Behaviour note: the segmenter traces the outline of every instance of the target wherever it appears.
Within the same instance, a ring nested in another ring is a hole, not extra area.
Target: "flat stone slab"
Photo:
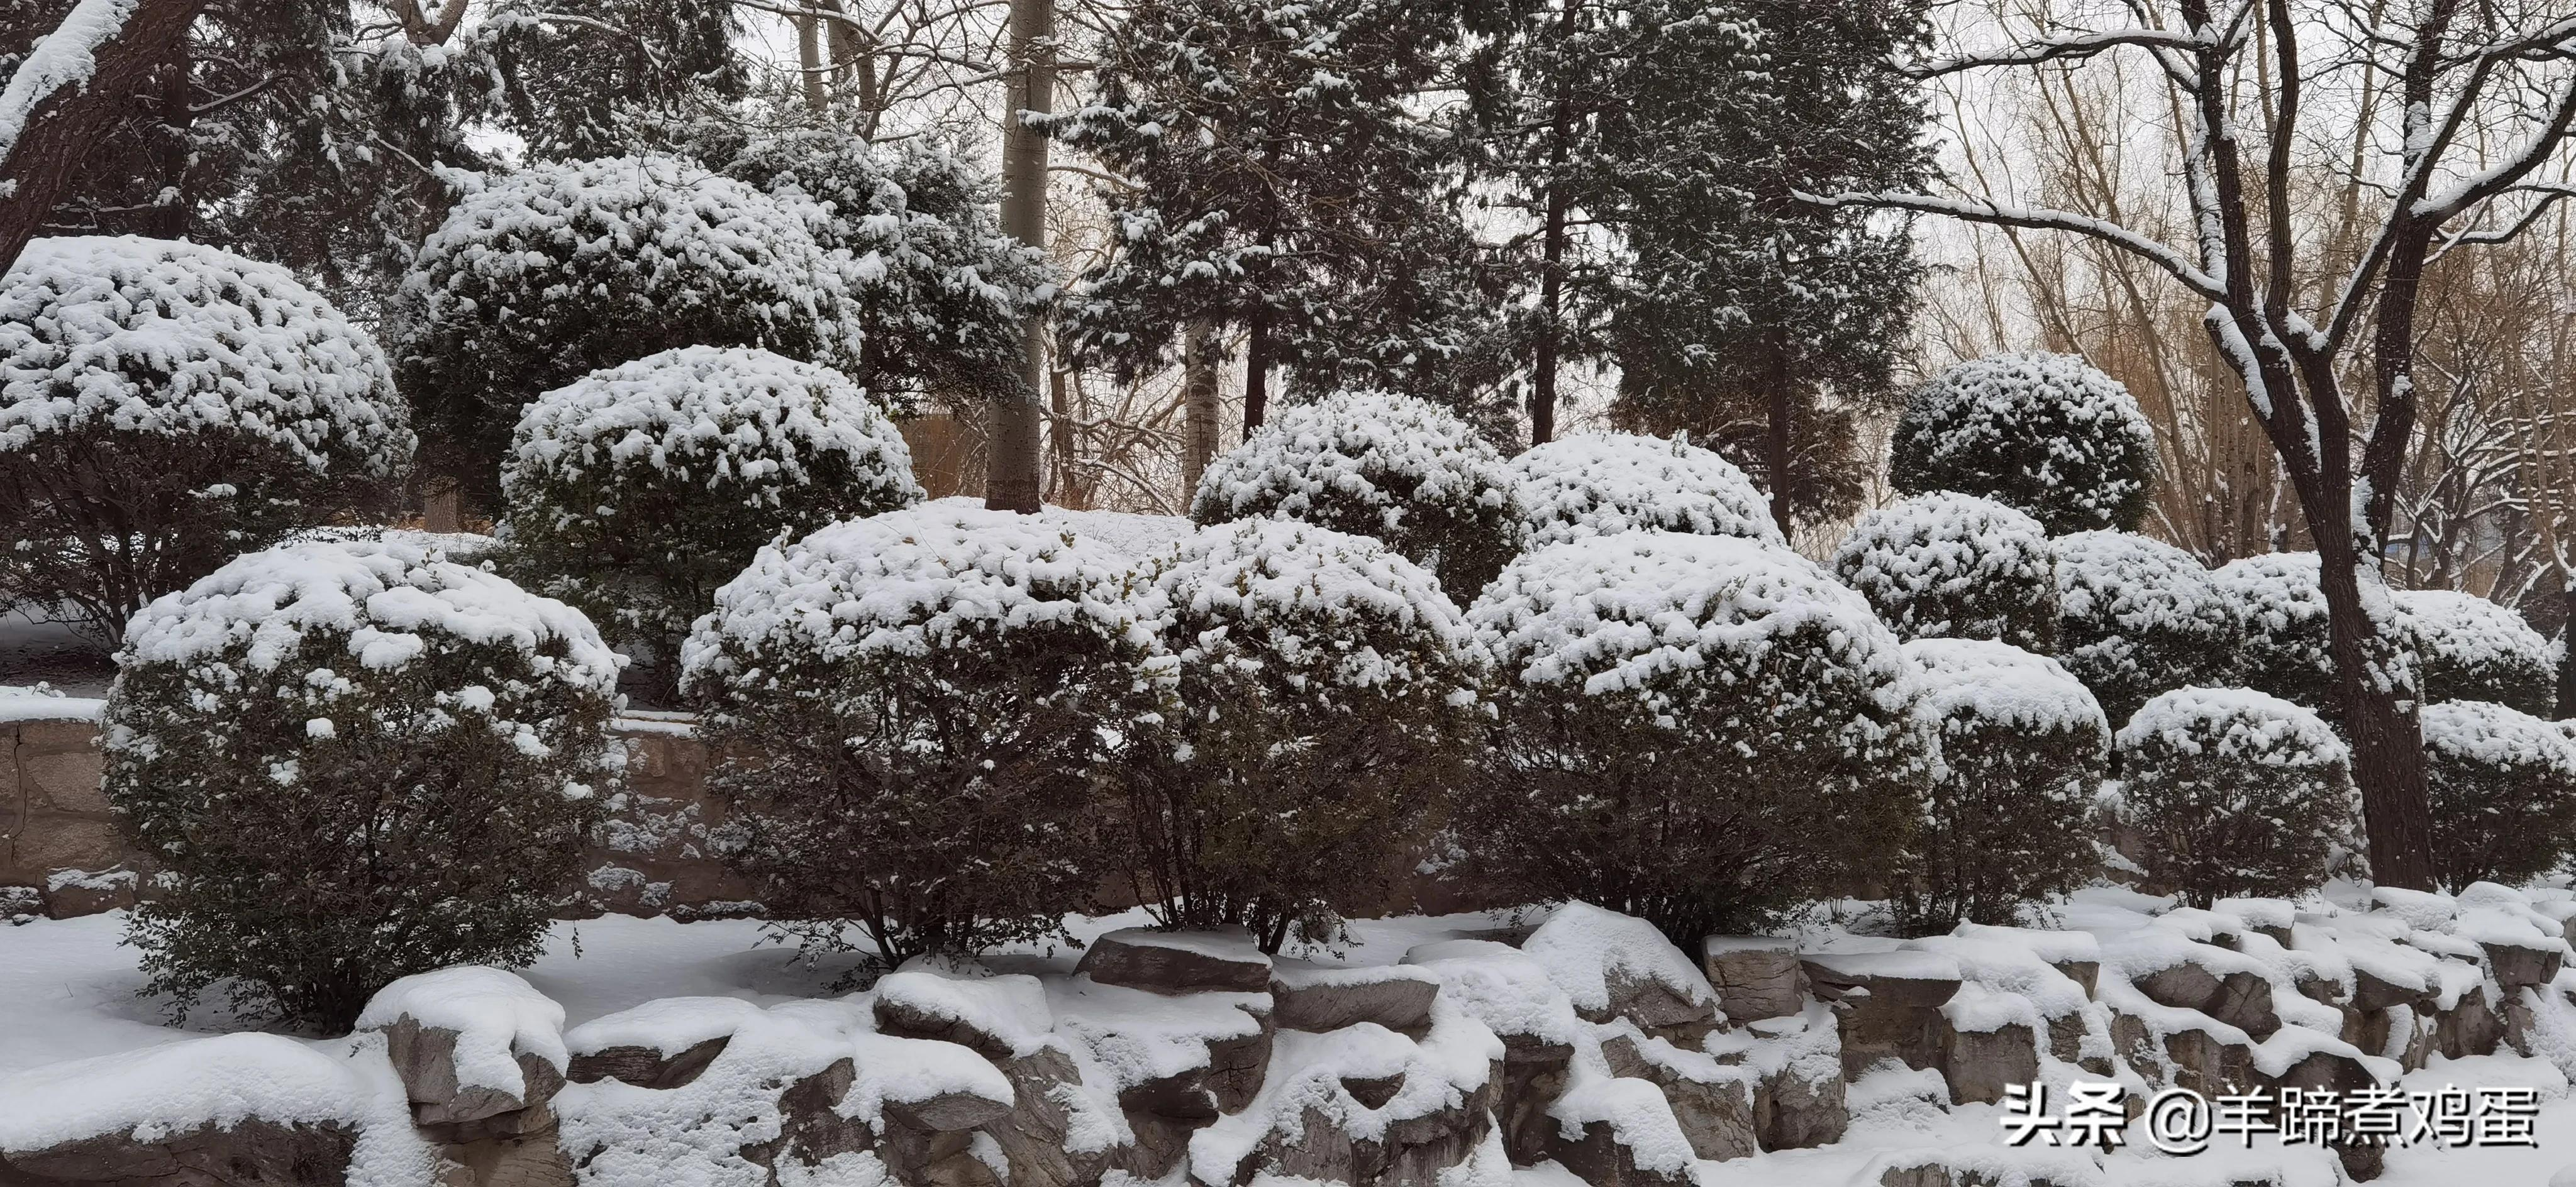
[[[1280,1028],[1314,1032],[1331,1031],[1366,1021],[1400,1033],[1420,1033],[1430,1026],[1432,1005],[1441,985],[1437,975],[1417,966],[1400,965],[1335,967],[1283,960],[1274,964],[1268,986],[1274,1001],[1272,1020]]]
[[[1873,953],[1812,953],[1801,956],[1802,968],[1808,980],[1820,990],[1839,998],[1856,988],[1868,990],[1868,997],[1880,1005],[1929,1008],[1941,1006],[1957,993],[1963,976],[1956,960],[1928,952],[1898,950]]]
[[[1108,932],[1092,941],[1075,970],[1097,982],[1169,994],[1205,991],[1265,993],[1272,978],[1273,963],[1244,932],[1166,932],[1140,928]]]

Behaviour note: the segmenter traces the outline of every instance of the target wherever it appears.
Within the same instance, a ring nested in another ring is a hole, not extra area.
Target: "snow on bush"
[[[2122,771],[2118,809],[2141,836],[2149,885],[2179,892],[2190,905],[2206,908],[2218,897],[2299,897],[2323,884],[2340,853],[2357,847],[2360,811],[2347,746],[2313,711],[2256,690],[2191,686],[2162,693],[2148,701],[2116,736]]]
[[[403,283],[398,319],[405,329],[402,387],[422,403],[424,427],[433,430],[440,465],[488,489],[525,403],[596,370],[685,345],[753,345],[824,365],[855,365],[861,356],[861,323],[848,295],[848,262],[818,243],[811,228],[825,216],[807,200],[778,198],[679,158],[641,156],[538,164],[491,180],[463,198],[421,246]]]
[[[1633,532],[1561,543],[1521,556],[1467,613],[1496,662],[1499,720],[1460,817],[1476,856],[1533,898],[1574,898],[1650,919],[1679,945],[1735,929],[1855,876],[1882,875],[1918,813],[1931,742],[1913,708],[1920,689],[1893,636],[1859,596],[1798,555],[1740,538]]]
[[[1023,316],[1053,278],[1044,256],[1004,234],[998,222],[995,182],[983,167],[949,147],[909,140],[874,145],[847,130],[802,127],[754,137],[723,159],[720,170],[787,201],[810,201],[829,214],[813,226],[821,245],[850,252],[850,292],[869,338],[851,376],[880,400],[910,399],[930,389],[991,391],[1017,377]]]
[[[1988,638],[2044,654],[2054,652],[2059,611],[2057,582],[2048,536],[2037,521],[1994,500],[1935,491],[1863,515],[1835,552],[1832,568],[1843,581],[1864,595],[1882,620],[1902,638]]]
[[[107,791],[134,842],[167,871],[129,926],[154,989],[191,998],[222,980],[233,1004],[298,1023],[345,1029],[375,991],[404,975],[461,963],[521,964],[539,953],[555,897],[578,868],[585,834],[622,761],[606,734],[619,662],[581,613],[426,548],[383,542],[295,544],[241,557],[140,612],[130,626],[103,717]]]
[[[2548,715],[2554,710],[2557,676],[2550,644],[2518,611],[2473,594],[2444,590],[2406,590],[2393,592],[2400,638],[2415,655],[2425,702],[2479,701],[2503,704],[2527,714]]]
[[[2004,353],[1957,364],[1912,393],[1892,441],[1891,477],[1898,490],[1912,495],[1945,489],[1991,498],[2029,513],[2054,533],[2109,528],[2133,531],[2143,517],[2157,465],[2152,429],[2133,397],[2121,384],[2076,356],[2044,353]]]
[[[2242,633],[2237,654],[2236,679],[2245,685],[2324,714],[2336,711],[2335,674],[2329,647],[2328,609],[2321,586],[2319,560],[2314,552],[2260,554],[2231,562],[2210,573],[2217,593],[2241,615]]]
[[[829,525],[792,544],[764,546],[744,572],[721,588],[681,653],[687,690],[711,701],[705,732],[711,751],[737,755],[712,777],[749,833],[736,863],[763,886],[763,901],[814,947],[848,946],[847,925],[863,930],[885,969],[924,952],[962,953],[1051,933],[1085,900],[1104,871],[1106,829],[1092,789],[1127,740],[1152,721],[1167,699],[1173,661],[1159,644],[1162,610],[1126,556],[1047,521],[945,502]]]
[[[1383,540],[1398,552],[1437,573],[1453,599],[1470,600],[1521,549],[1524,527],[1512,493],[1515,478],[1508,464],[1465,421],[1421,399],[1379,391],[1345,391],[1308,405],[1283,408],[1239,448],[1212,461],[1194,494],[1190,517],[1204,525],[1258,517],[1291,519]]]
[[[1770,514],[1768,499],[1741,470],[1719,454],[1686,442],[1619,433],[1599,433],[1561,438],[1532,447],[1511,461],[1517,499],[1528,526],[1530,547],[1582,537],[1645,530],[1738,536],[1776,545],[1785,543]]]
[[[2497,703],[2453,701],[2424,706],[2420,720],[2426,755],[2436,866],[2444,883],[2456,889],[2481,881],[2518,885],[2559,870],[2576,847],[2576,742],[2559,725]]]
[[[1379,905],[1435,811],[1451,795],[1481,719],[1482,655],[1460,612],[1431,573],[1372,538],[1286,521],[1252,520],[1203,529],[1151,566],[1152,585],[1170,610],[1165,644],[1178,659],[1180,706],[1128,780],[1137,879],[1165,924],[1192,929],[1245,925],[1269,952],[1292,936],[1327,943],[1339,932],[1338,907]]]
[[[2135,533],[2102,530],[2066,534],[2052,540],[2059,592],[2058,659],[2095,694],[2109,720],[2123,722],[2156,693],[2190,684],[2218,686],[2232,678],[2242,628],[2237,608],[2216,586],[2209,571],[2183,550]]]
[[[40,607],[66,609],[88,630],[113,642],[143,603],[207,574],[236,553],[265,547],[305,524],[373,499],[409,467],[414,446],[407,405],[396,395],[385,358],[373,339],[285,269],[187,242],[121,236],[35,239],[0,280],[0,564],[0,589]]]
[[[1895,883],[1898,912],[1909,929],[1925,934],[1947,933],[1960,922],[2012,926],[2026,902],[2075,890],[2099,871],[2092,806],[2108,767],[2111,731],[2094,696],[2055,660],[1992,640],[1936,639],[1909,641],[1902,650],[1925,674],[1922,714],[1939,737],[1941,760],[1927,796],[1925,817]]]
[[[785,533],[800,536],[833,521],[907,507],[921,499],[907,446],[893,423],[851,382],[831,369],[753,348],[685,347],[602,370],[539,397],[522,416],[502,475],[510,565],[532,588],[585,610],[616,641],[641,644],[658,666],[664,693],[676,684],[678,649],[718,586],[738,575],[759,547]]]

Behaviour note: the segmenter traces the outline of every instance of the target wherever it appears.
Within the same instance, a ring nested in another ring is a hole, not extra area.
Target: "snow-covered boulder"
[[[623,758],[606,735],[620,661],[577,610],[403,540],[289,545],[240,557],[186,589],[155,600],[130,625],[102,722],[108,796],[164,873],[136,917],[134,936],[164,974],[155,984],[184,994],[236,977],[235,998],[306,1023],[346,1026],[378,989],[405,975],[462,963],[522,964],[540,951],[554,900],[580,866],[586,832],[619,779]]]
[[[1838,878],[1883,870],[1893,838],[1908,828],[1930,760],[1930,739],[1914,712],[1919,680],[1863,599],[1802,557],[1743,538],[1638,532],[1555,544],[1516,559],[1468,613],[1496,662],[1499,721],[1461,820],[1472,850],[1508,872],[1531,897],[1578,899],[1644,916],[1677,942],[1692,942],[1834,884]]]
[[[908,507],[923,498],[901,433],[862,390],[834,370],[755,348],[691,346],[663,352],[595,372],[537,397],[520,417],[502,474],[508,566],[538,591],[581,607],[617,642],[640,644],[670,684],[676,683],[679,646],[717,588],[740,572],[761,545],[785,533],[800,536],[833,521]]]
[[[890,965],[930,951],[964,952],[1050,933],[1095,890],[1112,850],[1094,782],[1147,716],[1164,709],[1172,665],[1159,640],[1162,609],[1127,556],[1046,520],[941,503],[830,525],[792,543],[763,547],[745,571],[720,589],[683,650],[684,677],[712,706],[704,730],[712,752],[762,756],[722,767],[711,777],[749,833],[741,864],[761,881],[761,901],[794,917],[852,921]],[[836,924],[810,937],[827,945],[843,934]]]
[[[817,243],[812,228],[824,213],[801,195],[775,196],[681,158],[648,155],[539,163],[487,180],[460,200],[414,254],[394,315],[403,338],[403,389],[422,402],[423,429],[434,433],[438,463],[481,484],[490,483],[525,400],[600,369],[675,347],[753,345],[826,366],[854,365],[861,358],[862,323],[848,293],[849,262]]]
[[[2233,674],[2242,626],[2237,608],[2218,590],[2208,570],[2179,548],[2133,532],[2101,530],[2066,534],[2052,539],[2059,593],[2057,656],[2072,674],[2094,692],[2111,722],[2125,722],[2149,697],[2177,686],[2225,684]]]
[[[2501,704],[2527,714],[2546,716],[2555,709],[2557,673],[2550,644],[2518,611],[2473,594],[2446,590],[2400,590],[2390,594],[2396,606],[2399,638],[2415,654],[2424,702],[2473,701]]]
[[[2459,887],[2482,881],[2516,885],[2558,870],[2576,847],[2576,744],[2557,725],[2503,705],[2479,701],[2452,701],[2424,706],[2419,719],[2425,748],[2437,870],[2446,886]]]
[[[1642,530],[1737,536],[1777,545],[1786,544],[1771,515],[1768,498],[1739,468],[1715,452],[1687,442],[1620,433],[1597,433],[1558,438],[1535,446],[1512,460],[1516,499],[1527,522],[1531,548],[1582,537]]]
[[[2110,756],[2111,730],[2092,694],[2055,660],[1995,641],[1936,638],[1904,643],[1905,654],[1922,670],[1925,692],[1921,711],[1940,738],[1941,764],[1930,786],[1925,817],[1906,850],[1905,873],[1896,883],[1896,904],[1912,931],[1941,932],[1962,921],[1993,925],[2013,924],[2025,904],[2072,890],[2099,872],[2093,805]]]
[[[2157,468],[2153,431],[2126,387],[2076,356],[2044,353],[2005,353],[1956,364],[1913,392],[1894,432],[1891,476],[1898,490],[1911,494],[1948,490],[1995,499],[2032,515],[2055,534],[2102,528],[2133,530],[2143,517]]]
[[[1260,944],[1274,950],[1290,939],[1331,940],[1342,924],[1337,908],[1380,902],[1423,845],[1432,814],[1459,781],[1479,727],[1485,660],[1471,630],[1434,575],[1377,540],[1292,521],[1254,519],[1205,528],[1150,561],[1146,579],[1168,609],[1163,644],[1175,659],[1181,713],[1166,716],[1126,769],[1134,875],[1158,921],[1180,928],[1252,928]]]
[[[269,1034],[241,1033],[161,1045],[0,1076],[0,1180],[12,1183],[339,1183],[348,1176],[364,1129],[377,1120],[376,1087],[354,1063],[291,1039]]]
[[[1373,536],[1437,574],[1451,597],[1461,603],[1473,598],[1522,547],[1525,526],[1513,496],[1514,476],[1509,464],[1463,420],[1422,399],[1381,391],[1344,391],[1310,404],[1281,409],[1240,447],[1212,461],[1192,497],[1191,517],[1204,526],[1255,517],[1293,519],[1352,534]]]
[[[2185,687],[2152,698],[2117,734],[2122,771],[2116,811],[2144,836],[2144,867],[2152,884],[2180,892],[2188,902],[2204,906],[2222,896],[2293,896],[2318,887],[2357,846],[2360,808],[2346,743],[2314,713],[2279,698],[2249,689]]]
[[[1596,1023],[1622,1017],[1647,1030],[1714,1023],[1715,993],[1701,969],[1646,920],[1571,901],[1554,909],[1519,947],[1538,962],[1583,1017]]]
[[[409,407],[395,391],[386,358],[374,339],[284,268],[195,243],[117,236],[36,238],[0,280],[0,587],[36,605],[67,607],[92,632],[113,641],[146,599],[198,579],[236,553],[258,550],[335,511],[370,502],[410,467],[414,446]],[[112,565],[96,557],[92,541],[125,540]]]
[[[2055,650],[2059,610],[2057,582],[2049,539],[2037,520],[1992,500],[1945,491],[1920,495],[1863,515],[1836,550],[1832,567],[1841,580],[1863,594],[1886,624],[1902,638],[1959,638],[1996,640],[2046,655]]]

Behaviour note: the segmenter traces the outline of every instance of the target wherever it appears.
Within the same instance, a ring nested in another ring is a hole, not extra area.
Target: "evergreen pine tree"
[[[1463,30],[1455,3],[1337,0],[1247,10],[1227,0],[1142,0],[1109,36],[1081,106],[1049,122],[1064,141],[1094,156],[1128,183],[1105,190],[1113,252],[1070,291],[1061,329],[1075,355],[1131,380],[1177,360],[1190,327],[1244,332],[1245,429],[1263,422],[1273,367],[1287,368],[1293,391],[1314,396],[1344,386],[1377,385],[1434,397],[1467,410],[1491,384],[1492,294],[1481,292],[1477,250],[1452,200],[1463,173],[1459,137],[1424,106],[1423,95],[1453,71]]]

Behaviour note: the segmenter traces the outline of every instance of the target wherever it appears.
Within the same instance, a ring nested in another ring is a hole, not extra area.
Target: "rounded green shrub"
[[[1177,664],[1179,706],[1129,772],[1133,875],[1147,909],[1165,924],[1193,930],[1243,925],[1271,952],[1292,938],[1321,943],[1338,939],[1343,912],[1378,907],[1454,791],[1482,719],[1482,650],[1433,575],[1371,538],[1285,521],[1252,520],[1202,530],[1150,565],[1153,587],[1170,609],[1163,637]]]
[[[2244,685],[2331,717],[2338,713],[2334,663],[2331,655],[2327,604],[2321,587],[2318,557],[2312,552],[2263,554],[2239,559],[2212,571],[2211,580],[2221,597],[2237,610],[2242,624],[2235,678]]]
[[[2501,704],[2534,716],[2549,716],[2555,708],[2557,672],[2550,643],[2514,609],[2471,594],[2445,590],[2400,590],[2391,595],[2396,606],[2399,639],[2413,652],[2425,702],[2477,701]]]
[[[2123,722],[2156,693],[2188,685],[2223,686],[2235,673],[2242,626],[2237,606],[2220,592],[2209,571],[2183,550],[2135,533],[2104,530],[2065,534],[2052,540],[2059,590],[2058,659],[2095,694],[2109,720]]]
[[[1641,532],[1581,539],[1533,551],[1511,564],[1468,612],[1495,663],[1497,720],[1459,816],[1473,858],[1533,899],[1577,899],[1651,920],[1678,944],[1759,923],[1794,905],[1864,879],[1885,877],[1919,817],[1934,744],[1915,708],[1921,684],[1865,601],[1799,555],[1740,538]]]
[[[2296,897],[2324,884],[2341,856],[2358,848],[2360,811],[2346,744],[2313,711],[2251,689],[2184,687],[2152,697],[2116,736],[2122,768],[2118,810],[2142,840],[2149,886],[2178,893],[2191,905],[2206,908],[2219,897]]]
[[[401,540],[295,544],[244,556],[140,611],[129,628],[103,718],[107,793],[132,841],[165,871],[128,926],[153,988],[189,1000],[219,984],[237,1008],[323,1029],[345,1029],[375,991],[402,976],[462,963],[524,964],[539,954],[554,905],[580,867],[586,835],[623,765],[607,734],[619,660],[580,613],[420,545]]]
[[[835,371],[752,348],[686,347],[602,370],[539,397],[521,418],[501,481],[509,516],[502,527],[512,571],[534,589],[582,608],[616,642],[634,646],[652,660],[659,695],[676,687],[679,649],[695,619],[711,607],[715,589],[740,573],[761,545],[785,535],[801,536],[830,522],[908,507],[922,498],[901,433],[861,391]]]
[[[1471,600],[1521,548],[1526,530],[1513,496],[1514,477],[1507,463],[1464,420],[1422,399],[1378,391],[1344,391],[1310,404],[1282,409],[1241,446],[1211,462],[1192,498],[1191,519],[1204,526],[1257,517],[1297,520],[1352,534],[1373,536],[1436,574],[1453,600]]]
[[[1941,759],[1926,796],[1926,811],[1894,882],[1900,925],[1918,934],[1945,934],[1961,922],[2006,926],[2018,924],[2026,904],[2078,888],[2100,871],[2094,816],[2097,793],[2108,771],[2111,731],[2094,696],[2056,661],[2000,642],[1965,639],[1918,639],[1902,647],[1922,672],[1927,690],[1920,710],[1939,737]]]
[[[2134,530],[2143,518],[2158,465],[2152,429],[2127,389],[2077,356],[2043,353],[2008,353],[1959,363],[1913,392],[1894,432],[1890,475],[1898,491],[1914,495],[1946,489],[1993,499],[2031,514],[2053,534],[2096,529]]]
[[[1902,638],[1963,638],[1996,640],[2043,654],[2054,652],[2059,613],[2057,581],[2049,538],[2034,519],[1995,501],[1949,492],[1938,492],[1910,498],[1864,515],[1840,544],[1832,561],[1836,575],[1867,598],[1883,621]]]
[[[2420,720],[2426,755],[2436,866],[2444,883],[2456,891],[2481,880],[2516,885],[2561,870],[2576,849],[2576,742],[2559,725],[2496,703],[2453,701],[2424,706]]]
[[[883,969],[924,953],[968,954],[1002,943],[1052,936],[1119,865],[1104,786],[1127,748],[1167,711],[1174,664],[1160,644],[1160,606],[1128,557],[1044,519],[937,503],[827,526],[794,543],[764,547],[741,575],[721,588],[683,650],[684,689],[709,703],[704,732],[712,752],[729,755],[710,779],[744,833],[731,861],[759,885],[761,902],[811,950],[862,950]]]
[[[1768,498],[1741,470],[1716,452],[1681,441],[1619,433],[1600,433],[1562,437],[1534,446],[1512,460],[1516,499],[1527,525],[1531,548],[1581,537],[1644,530],[1739,536],[1777,545],[1786,543],[1771,515]]]

